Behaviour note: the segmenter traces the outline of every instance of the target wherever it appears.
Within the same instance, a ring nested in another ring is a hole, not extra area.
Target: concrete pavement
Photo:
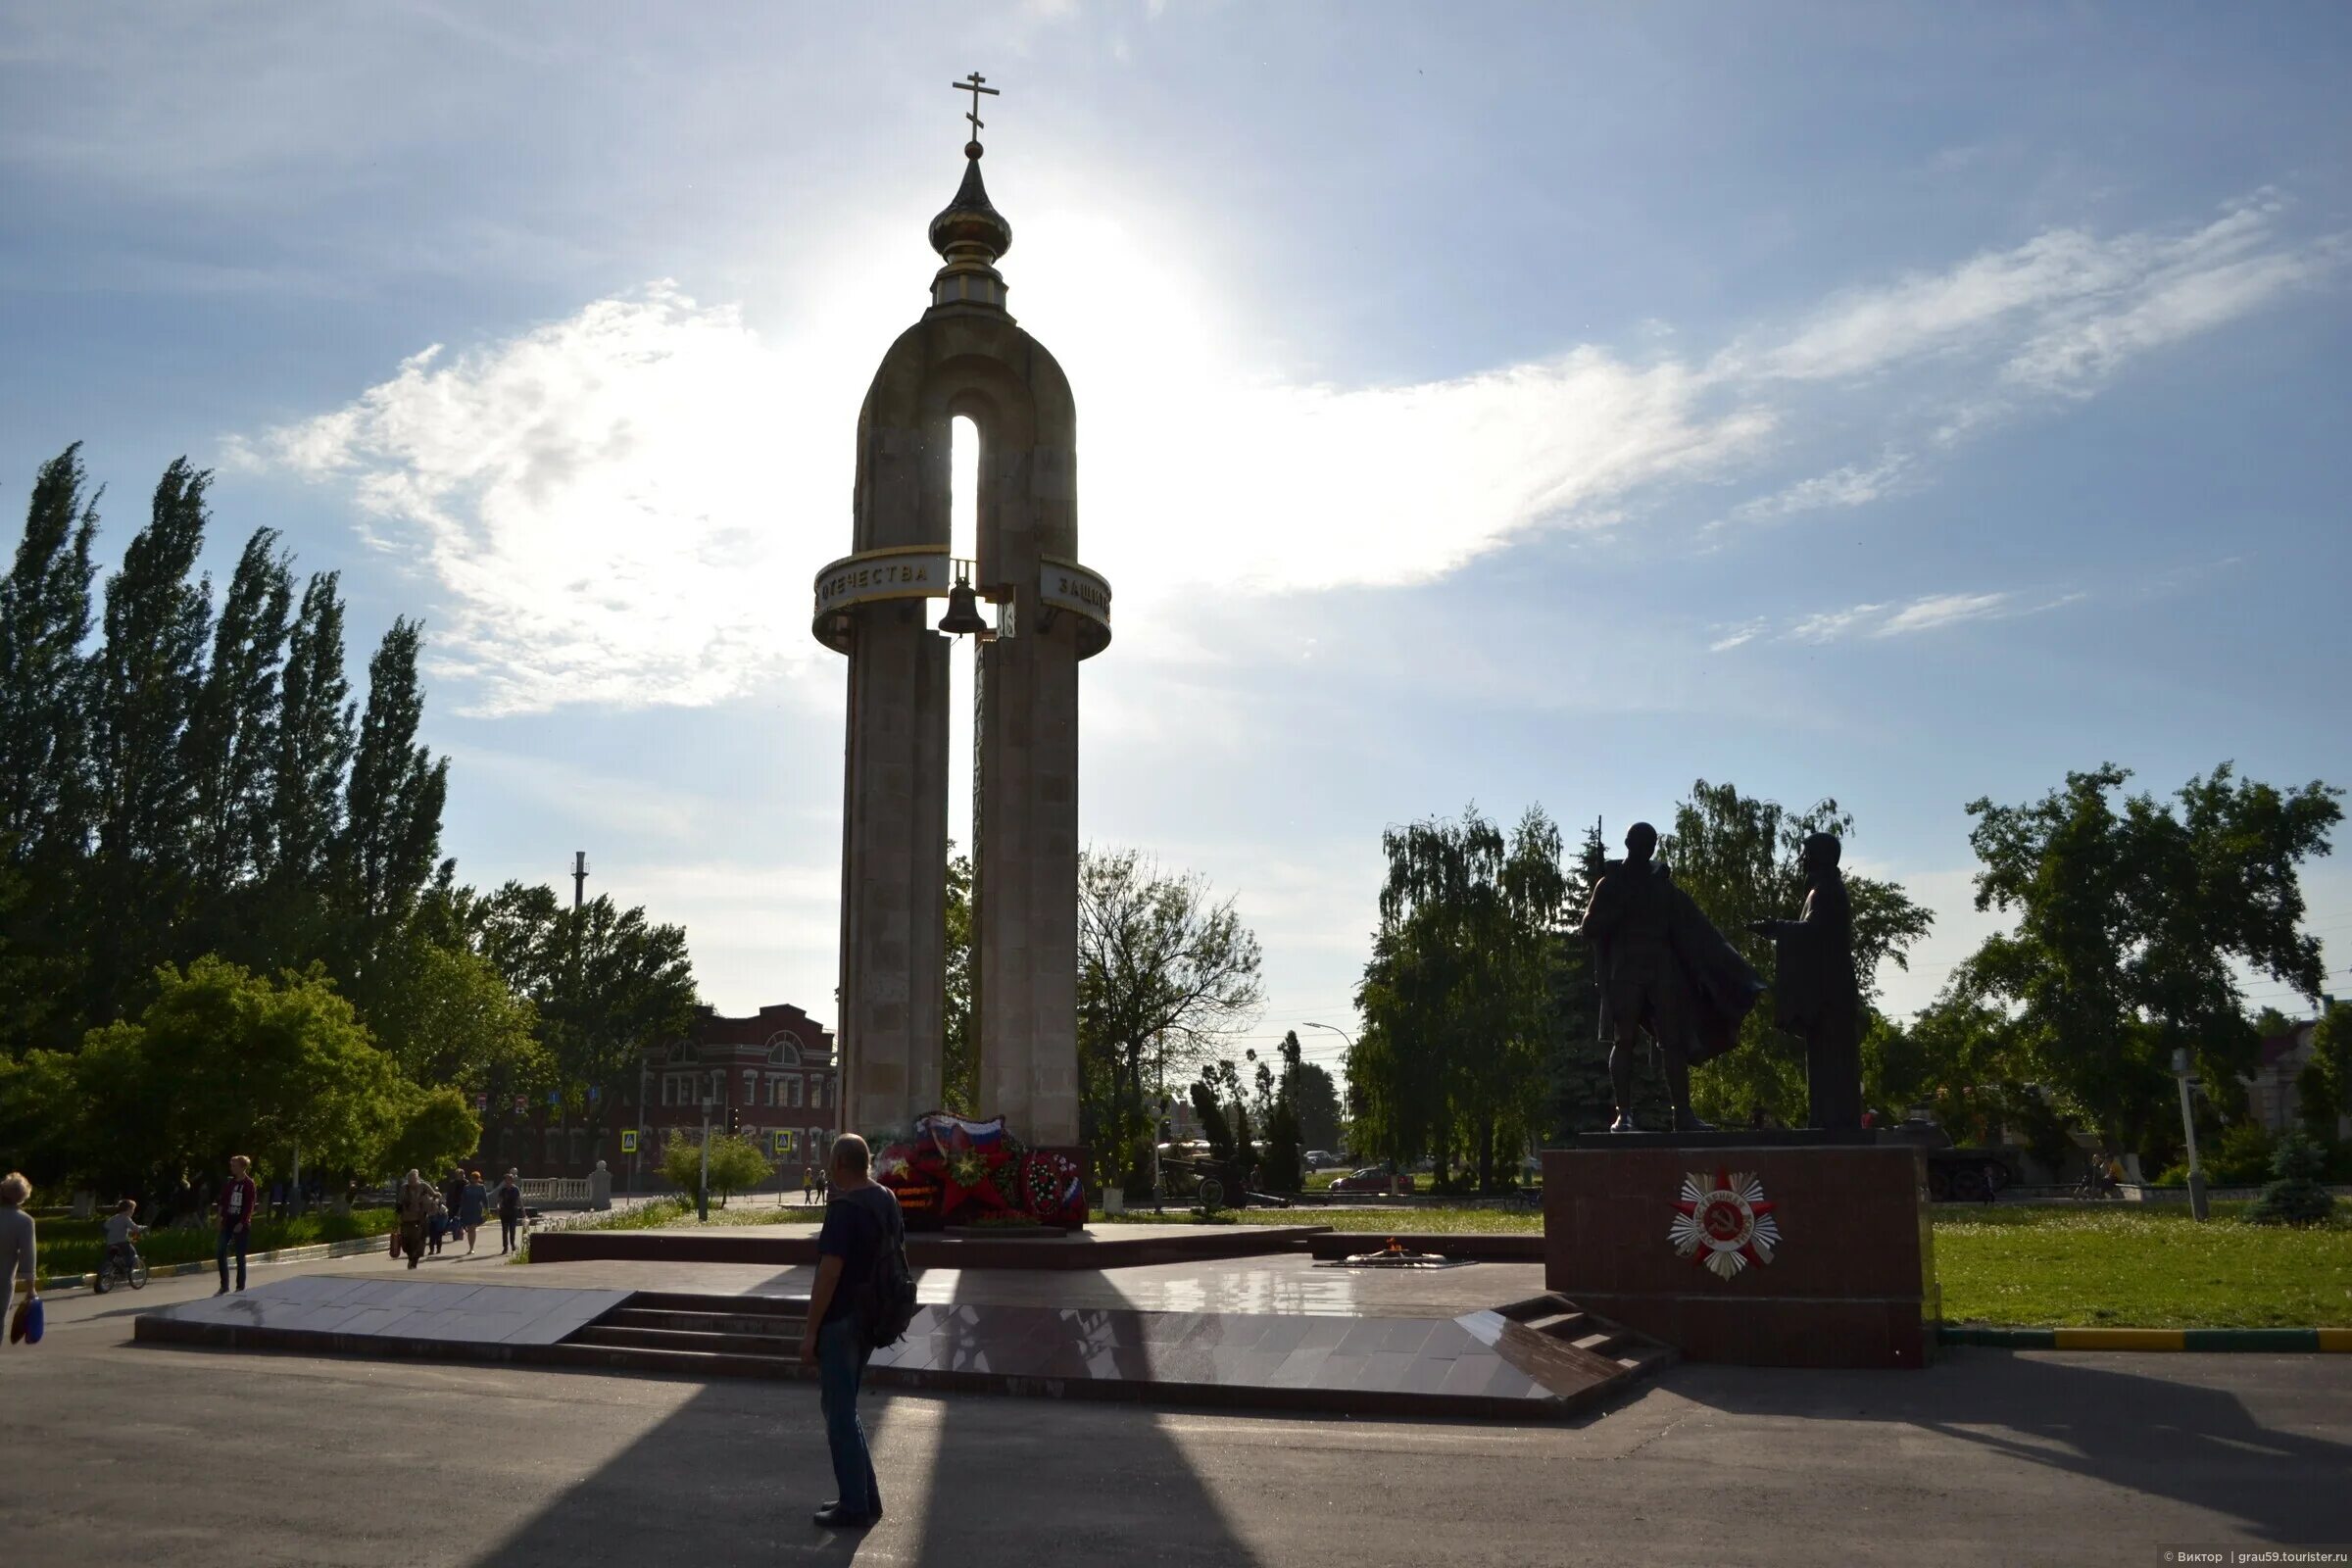
[[[1618,1411],[1570,1428],[1289,1419],[985,1397],[868,1396],[889,1517],[868,1537],[830,1537],[808,1523],[808,1507],[831,1494],[813,1390],[798,1384],[716,1384],[502,1368],[379,1363],[132,1347],[129,1314],[210,1286],[169,1281],[140,1294],[57,1303],[46,1345],[0,1353],[12,1451],[0,1489],[0,1552],[40,1568],[156,1559],[179,1565],[730,1563],[1186,1564],[1510,1565],[1600,1561],[1790,1564],[1838,1561],[2158,1564],[2164,1548],[2352,1542],[2352,1361],[2327,1356],[1957,1352],[1925,1374],[1779,1372],[1682,1366]],[[496,1260],[443,1262],[440,1278],[488,1277]]]

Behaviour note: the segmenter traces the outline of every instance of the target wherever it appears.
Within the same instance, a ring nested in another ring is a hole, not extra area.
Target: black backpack
[[[915,1288],[906,1253],[903,1216],[893,1195],[886,1228],[866,1278],[858,1285],[853,1300],[853,1314],[864,1344],[871,1349],[893,1345],[904,1337],[916,1311]]]

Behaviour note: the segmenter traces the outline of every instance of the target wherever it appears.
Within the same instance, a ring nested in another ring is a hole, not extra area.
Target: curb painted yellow
[[[2352,1353],[2352,1328],[2319,1328],[2317,1332],[2321,1350]]]

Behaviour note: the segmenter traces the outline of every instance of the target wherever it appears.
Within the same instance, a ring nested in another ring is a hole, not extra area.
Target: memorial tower
[[[886,352],[859,412],[852,552],[816,577],[813,633],[849,659],[839,1001],[846,1129],[888,1131],[940,1104],[944,1061],[950,662],[956,633],[976,639],[973,820],[973,1021],[979,1064],[978,1106],[1038,1148],[1079,1143],[1076,1022],[1078,663],[1109,643],[1109,585],[1078,564],[1074,403],[1055,360],[1006,313],[1006,286],[995,264],[1011,246],[1011,225],[992,207],[982,179],[978,97],[994,92],[976,73],[957,89],[974,94],[962,183],[928,230],[944,264],[932,280],[930,308]],[[958,562],[951,553],[952,421],[968,416],[979,434],[975,560]],[[929,602],[951,601],[935,631]]]

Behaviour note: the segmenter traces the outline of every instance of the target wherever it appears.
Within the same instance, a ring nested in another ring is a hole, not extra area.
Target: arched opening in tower
[[[977,639],[958,638],[951,656],[949,768],[949,832],[958,854],[972,854],[972,793],[975,761],[973,742]],[[951,425],[951,552],[957,562],[974,562],[977,554],[977,499],[981,436],[972,418],[957,415]],[[994,618],[993,608],[983,604],[982,614]]]

